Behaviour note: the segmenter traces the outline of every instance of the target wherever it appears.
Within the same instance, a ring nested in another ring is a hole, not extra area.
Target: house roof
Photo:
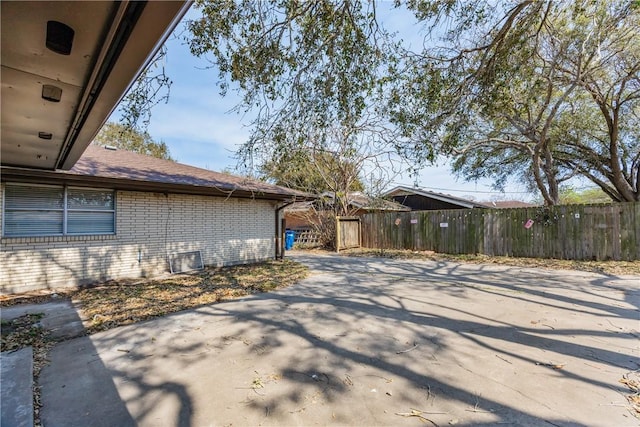
[[[212,171],[136,153],[90,145],[72,169],[68,171],[48,171],[9,167],[2,167],[2,181],[16,180],[41,183],[45,180],[52,183],[56,182],[71,185],[91,185],[126,190],[165,192],[279,200],[308,199],[309,195],[298,191],[252,179]]]
[[[403,205],[395,202],[379,198],[373,198],[368,196],[361,192],[350,192],[348,195],[349,201],[349,205],[355,208],[360,209],[374,211],[409,211],[410,209]],[[304,212],[310,209],[314,201],[309,201],[305,202],[297,202],[286,208],[285,211],[290,212]],[[317,196],[317,198],[322,200],[323,199],[328,201],[334,198],[334,192],[324,192]]]
[[[453,196],[446,194],[434,192],[417,188],[413,188],[401,186],[398,186],[384,193],[385,197],[391,197],[409,195],[418,195],[460,206],[466,208],[487,208],[491,207],[490,204],[477,202],[462,198]]]
[[[396,202],[379,198],[370,197],[361,192],[350,192],[348,195],[350,205],[357,208],[367,210],[390,211],[406,211],[410,210],[405,206]],[[334,194],[331,192],[325,192],[319,197],[333,198]]]

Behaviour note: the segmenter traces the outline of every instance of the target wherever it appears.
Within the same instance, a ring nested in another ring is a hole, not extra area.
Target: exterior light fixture
[[[42,85],[42,98],[48,101],[53,102],[60,102],[62,93],[62,89],[58,87],[51,85]]]

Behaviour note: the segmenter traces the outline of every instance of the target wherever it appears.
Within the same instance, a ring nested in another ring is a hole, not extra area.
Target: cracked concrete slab
[[[204,307],[58,344],[50,354],[51,363],[41,374],[44,425],[129,425],[152,426],[255,425],[419,425],[428,420],[438,425],[497,425],[638,426],[625,398],[626,387],[618,381],[627,373],[639,369],[640,303],[639,277],[618,277],[588,273],[495,266],[345,257],[294,252],[292,258],[311,266],[312,276],[297,285],[280,291]]]

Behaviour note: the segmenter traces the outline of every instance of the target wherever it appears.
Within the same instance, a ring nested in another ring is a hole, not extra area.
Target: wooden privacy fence
[[[336,235],[335,248],[337,252],[344,249],[361,247],[361,222],[360,217],[354,217],[336,216]]]
[[[460,254],[483,254],[495,256],[505,256],[589,260],[640,260],[640,202],[628,203],[588,205],[572,205],[508,209],[476,209],[404,212],[398,213],[372,213],[362,216],[362,246],[369,248],[392,249],[429,250],[441,253]]]

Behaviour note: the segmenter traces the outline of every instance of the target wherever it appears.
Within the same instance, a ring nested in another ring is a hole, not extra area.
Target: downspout
[[[294,198],[294,201],[286,202],[281,206],[276,208],[275,213],[275,243],[276,241],[275,250],[275,259],[284,259],[284,247],[282,243],[282,232],[279,232],[279,228],[281,228],[280,219],[280,212],[285,208],[296,202]]]

